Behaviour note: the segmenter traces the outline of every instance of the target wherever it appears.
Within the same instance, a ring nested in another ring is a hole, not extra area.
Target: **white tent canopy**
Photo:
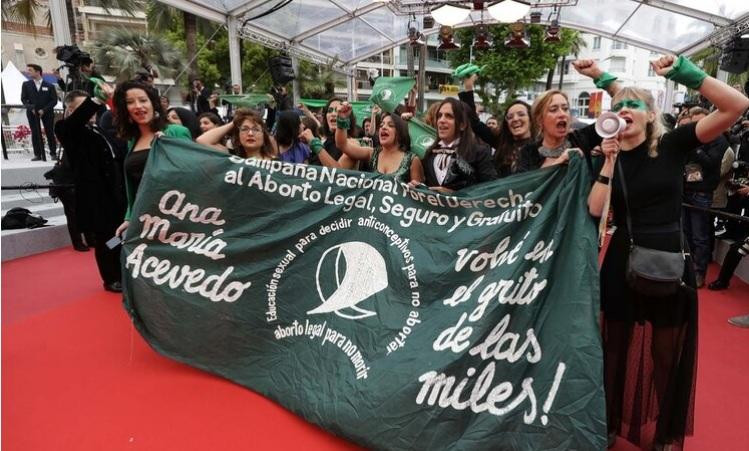
[[[406,42],[407,25],[410,17],[414,17],[420,25],[425,14],[447,0],[428,1],[390,0],[159,0],[165,3],[207,19],[227,24],[231,37],[239,37],[259,42],[267,46],[286,50],[289,54],[321,63],[335,62],[339,67],[350,67],[359,61]],[[749,0],[528,0],[532,11],[542,12],[542,23],[548,23],[557,7],[560,25],[596,34],[662,53],[691,54],[712,44],[720,45],[739,32],[745,33],[749,24]],[[480,21],[480,13],[474,10],[459,27],[470,26]],[[239,78],[239,61],[232,61],[232,79]],[[427,34],[438,32],[439,23],[422,33]],[[235,43],[232,53],[232,59],[238,59],[238,47]],[[495,23],[490,15],[484,14],[484,23]],[[473,2],[453,2],[470,8]]]

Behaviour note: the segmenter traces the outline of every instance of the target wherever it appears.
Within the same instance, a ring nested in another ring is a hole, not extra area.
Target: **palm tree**
[[[34,31],[35,19],[40,9],[44,7],[40,0],[7,0],[2,2],[2,20],[20,23],[27,26]],[[131,15],[140,8],[136,0],[94,0],[96,6],[102,7],[108,12],[113,9],[120,9]],[[45,15],[47,26],[51,26],[52,23],[49,9]],[[69,16],[68,19],[72,23],[75,17]],[[75,44],[75,33],[72,33],[73,40]],[[72,0],[65,0],[69,4]],[[72,29],[76,28],[70,25]]]
[[[104,73],[117,73],[119,81],[133,78],[139,69],[151,67],[157,71],[160,77],[170,76],[180,64],[181,54],[168,40],[154,33],[144,34],[140,31],[121,28],[104,31],[90,49],[93,57]]]
[[[325,65],[317,65],[304,61],[300,62],[300,68],[298,76],[298,80],[300,84],[300,92],[302,97],[327,99],[334,96],[336,73],[333,68],[337,61],[335,57],[331,62]]]

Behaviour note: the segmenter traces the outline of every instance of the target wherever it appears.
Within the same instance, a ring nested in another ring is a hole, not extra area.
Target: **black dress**
[[[683,279],[686,284],[676,295],[665,298],[650,298],[633,293],[626,284],[625,273],[629,250],[629,237],[625,226],[626,206],[617,169],[613,175],[611,204],[618,227],[611,240],[601,270],[601,304],[603,315],[604,374],[609,431],[623,435],[638,446],[649,422],[656,420],[655,440],[660,443],[671,443],[677,447],[683,446],[684,436],[692,432],[697,353],[697,299],[692,261],[687,257]],[[649,157],[647,141],[634,149],[620,152],[618,156],[626,181],[635,244],[661,250],[680,251],[682,240],[679,230],[684,162],[688,151],[699,145],[693,123],[676,129],[662,137],[656,158]]]

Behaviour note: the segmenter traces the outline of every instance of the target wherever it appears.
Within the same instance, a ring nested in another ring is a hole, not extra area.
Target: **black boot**
[[[731,246],[723,261],[719,275],[717,280],[709,284],[708,288],[711,290],[722,290],[728,288],[730,283],[730,280],[742,257],[743,256],[739,253],[740,243],[736,243]]]

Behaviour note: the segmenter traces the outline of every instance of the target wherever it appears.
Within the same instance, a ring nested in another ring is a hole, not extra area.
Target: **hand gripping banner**
[[[162,138],[154,143],[124,245],[125,305],[140,333],[155,350],[169,357],[235,381],[275,401],[313,423],[367,447],[381,449],[604,450],[606,430],[602,383],[602,356],[598,326],[597,244],[595,226],[587,212],[586,201],[591,182],[583,160],[575,157],[568,166],[544,169],[476,186],[451,196],[409,187],[384,176],[310,166],[225,156],[192,143]]]

